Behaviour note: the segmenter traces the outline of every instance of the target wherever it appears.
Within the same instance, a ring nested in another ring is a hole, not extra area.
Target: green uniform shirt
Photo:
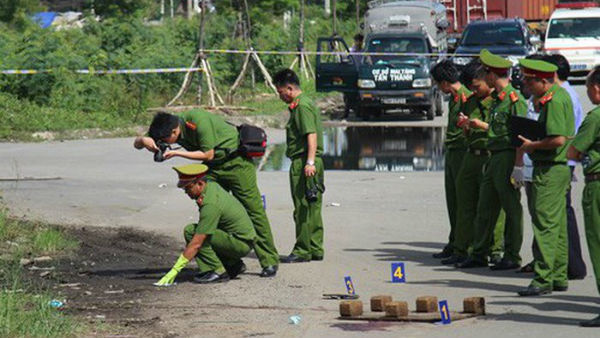
[[[490,116],[488,134],[488,150],[495,151],[515,148],[511,143],[511,134],[509,128],[508,121],[509,115],[526,116],[527,112],[527,103],[520,93],[509,83],[500,93],[492,92],[493,101],[490,110]]]
[[[181,134],[177,142],[188,151],[200,151],[205,152],[214,149],[215,153],[213,161],[220,161],[226,158],[228,153],[238,150],[239,144],[239,136],[235,126],[228,124],[222,117],[203,110],[194,110],[180,114],[181,122],[180,121]]]
[[[567,91],[557,84],[554,84],[544,96],[540,100],[541,109],[538,121],[546,126],[546,136],[564,136],[569,137],[574,134],[574,118],[572,102],[570,96]],[[559,148],[548,150],[537,150],[530,154],[530,158],[534,161],[534,167],[536,161],[541,161],[558,162],[567,163],[566,153],[570,142],[565,142],[565,144]]]
[[[587,116],[582,123],[571,145],[580,152],[584,154],[584,157],[582,163],[585,175],[600,173],[600,106],[589,112]]]
[[[200,215],[196,232],[198,234],[202,234],[211,235],[218,229],[230,234],[239,239],[251,242],[255,240],[256,236],[254,228],[250,219],[241,203],[234,197],[223,189],[218,183],[212,181],[208,181],[203,192],[203,204],[199,207]]]
[[[473,94],[467,101],[464,108],[464,114],[468,115],[470,119],[478,119],[484,122],[489,123],[490,109],[493,102],[492,95],[482,99]],[[467,137],[467,144],[469,148],[482,150],[487,148],[487,131],[482,129],[470,128]]]
[[[305,94],[301,93],[289,106],[290,113],[290,117],[286,126],[286,133],[287,145],[286,156],[292,158],[307,153],[308,149],[307,138],[307,134],[317,133],[317,148],[316,155],[320,157],[323,152],[323,131],[322,124],[318,108],[315,105]]]
[[[458,114],[463,111],[463,109],[468,99],[472,94],[467,88],[461,85],[455,96],[450,100],[449,105],[448,124],[446,134],[445,144],[448,149],[459,148],[466,148],[466,140],[462,128],[458,127],[456,124],[458,120]]]

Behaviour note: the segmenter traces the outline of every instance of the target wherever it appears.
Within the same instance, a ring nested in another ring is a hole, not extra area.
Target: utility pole
[[[206,10],[205,1],[202,1],[201,8],[200,19],[199,36],[198,49],[198,53],[204,49],[204,32],[205,14]],[[197,100],[197,104],[200,105],[202,98],[202,82],[203,72],[198,72],[198,83]],[[202,53],[199,57],[200,61],[203,60],[204,56]],[[192,0],[189,0],[190,5]]]
[[[333,20],[333,35],[337,35],[337,21],[336,4],[336,0],[332,0],[332,4]]]

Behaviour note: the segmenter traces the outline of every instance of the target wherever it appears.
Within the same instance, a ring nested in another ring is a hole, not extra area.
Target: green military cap
[[[208,171],[208,166],[201,164],[190,164],[174,167],[172,168],[178,173],[179,179],[177,185],[179,188],[183,188],[189,184],[190,184],[205,176]]]
[[[520,65],[523,70],[523,75],[527,77],[546,78],[553,78],[555,73],[559,69],[556,65],[542,60],[524,59],[519,60]]]
[[[490,71],[500,74],[505,74],[512,66],[512,62],[499,56],[492,53],[486,49],[482,49],[479,56],[481,63]]]

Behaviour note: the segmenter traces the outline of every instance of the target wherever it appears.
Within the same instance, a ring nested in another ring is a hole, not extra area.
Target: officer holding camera
[[[319,111],[311,99],[302,93],[297,75],[291,69],[285,69],[275,74],[274,80],[280,99],[289,105],[290,117],[286,127],[287,149],[286,154],[292,161],[290,169],[290,180],[291,192],[294,205],[294,219],[296,227],[296,242],[291,254],[283,261],[287,263],[307,262],[313,260],[321,261],[324,255],[323,244],[323,225],[321,213],[322,205],[322,194],[324,190],[324,169],[321,157],[323,150],[323,136],[322,125]]]
[[[138,149],[144,148],[155,153],[155,160],[159,161],[177,156],[198,161],[203,161],[210,169],[207,178],[217,182],[226,190],[231,192],[243,205],[252,221],[257,237],[254,248],[262,268],[261,277],[271,277],[276,275],[279,262],[279,256],[275,247],[270,225],[265,211],[263,207],[262,199],[257,185],[256,170],[252,161],[240,155],[238,151],[239,143],[239,134],[235,127],[229,124],[221,117],[201,109],[185,112],[178,116],[164,112],[160,112],[155,115],[148,132],[148,136],[137,137],[133,146]],[[176,142],[185,149],[172,150],[169,146]],[[199,266],[201,272],[210,268]]]

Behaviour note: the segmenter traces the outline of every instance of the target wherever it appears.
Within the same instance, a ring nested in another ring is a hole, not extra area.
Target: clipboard
[[[511,135],[511,144],[516,147],[520,147],[523,143],[518,137],[518,135],[522,135],[524,137],[533,141],[537,141],[543,139],[547,136],[546,131],[545,124],[525,117],[510,115],[508,120],[508,124]]]

